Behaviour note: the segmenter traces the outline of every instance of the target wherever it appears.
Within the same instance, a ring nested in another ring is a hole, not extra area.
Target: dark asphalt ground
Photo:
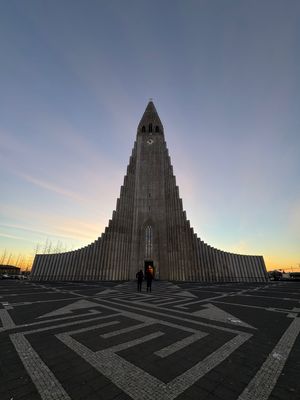
[[[152,293],[146,293],[144,283],[142,293],[136,293],[136,282],[114,283],[110,282],[40,283],[26,281],[0,280],[0,400],[116,399],[157,400],[185,399],[216,400],[300,400],[300,282],[274,282],[266,284],[215,284],[154,282]]]

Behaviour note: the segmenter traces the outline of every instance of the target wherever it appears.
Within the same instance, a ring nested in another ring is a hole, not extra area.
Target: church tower
[[[31,276],[33,280],[123,280],[134,279],[137,271],[151,265],[156,279],[182,281],[199,281],[214,282],[267,281],[267,275],[263,257],[240,255],[222,251],[209,246],[196,235],[190,225],[183,207],[164,136],[164,129],[153,102],[149,101],[137,129],[137,136],[116,207],[104,233],[90,245],[74,251],[64,253],[36,255],[33,266]]]

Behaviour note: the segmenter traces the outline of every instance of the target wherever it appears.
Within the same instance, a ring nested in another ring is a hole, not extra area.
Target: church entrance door
[[[148,268],[148,266],[151,270],[152,268],[153,279],[155,276],[155,270],[153,260],[145,260],[144,265],[144,273],[146,276],[146,271]]]

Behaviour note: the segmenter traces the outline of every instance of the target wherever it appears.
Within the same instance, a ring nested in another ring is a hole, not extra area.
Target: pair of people
[[[153,276],[153,268],[150,266],[146,268],[145,277],[147,284],[147,293],[148,291],[152,292],[151,291]],[[136,274],[137,282],[137,289],[140,293],[142,290],[142,282],[144,278],[144,275],[142,269]]]

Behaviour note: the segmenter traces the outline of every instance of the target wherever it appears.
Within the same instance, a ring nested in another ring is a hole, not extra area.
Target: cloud
[[[50,191],[58,194],[65,197],[69,198],[74,201],[81,202],[88,202],[88,199],[85,198],[81,196],[74,192],[67,190],[56,185],[40,179],[34,177],[24,173],[18,172],[17,174],[24,179],[29,182],[32,183],[37,186]]]
[[[45,237],[59,237],[67,239],[74,239],[79,241],[90,240],[95,240],[99,235],[99,231],[96,226],[97,225],[92,225],[81,223],[78,221],[72,221],[71,225],[66,219],[65,221],[61,221],[61,226],[51,225],[47,230],[33,228],[19,224],[3,223],[0,224],[1,227],[11,229],[34,233],[39,234]],[[24,239],[18,236],[13,236],[9,234],[3,234],[3,236],[19,239]],[[72,228],[72,223],[74,226],[75,224],[76,228]]]
[[[30,242],[30,240],[28,240],[28,238],[18,236],[14,235],[7,234],[2,232],[0,232],[0,236],[3,237],[11,239],[20,240],[26,241]]]

